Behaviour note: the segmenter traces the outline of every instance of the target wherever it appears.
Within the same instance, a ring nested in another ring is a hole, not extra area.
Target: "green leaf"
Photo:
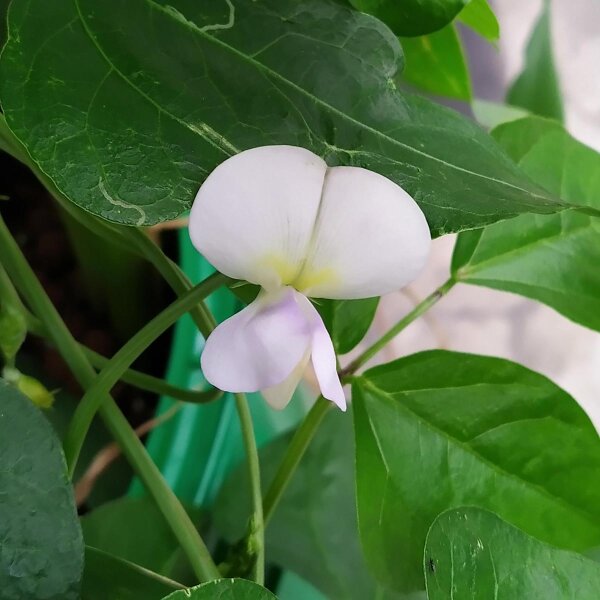
[[[404,0],[400,2],[396,0],[350,0],[351,4],[356,8],[366,13],[372,14],[384,22],[396,33],[401,36],[418,36],[435,32],[451,22],[470,0]]]
[[[487,129],[492,129],[504,123],[520,119],[529,116],[529,112],[524,109],[505,104],[478,99],[474,99],[471,104],[471,107],[476,120]]]
[[[406,66],[402,76],[404,80],[422,89],[427,92],[460,100],[470,100],[472,94],[470,77],[462,47],[454,25],[450,24],[440,30],[429,35],[411,38],[400,38],[405,57]]]
[[[471,0],[458,15],[458,20],[489,41],[494,42],[498,40],[500,36],[500,29],[498,21],[487,0]]]
[[[0,380],[0,502],[2,506],[0,522],[0,594],[4,598],[35,600],[67,600],[79,598],[80,581],[83,567],[83,544],[70,483],[68,479],[61,445],[50,424],[30,400],[4,381]]]
[[[85,543],[98,549],[141,566],[162,575],[173,576],[173,569],[180,556],[179,544],[154,501],[149,497],[135,498],[124,497],[101,506],[82,518],[81,522]],[[194,521],[199,521],[200,513],[196,508],[193,515]],[[152,527],[148,527],[148,523],[152,523]]]
[[[481,600],[491,598],[500,600],[531,599],[558,600],[597,600],[600,587],[600,565],[578,554],[553,547],[543,543],[504,521],[491,512],[473,507],[451,510],[443,513],[436,519],[428,533],[425,551],[425,569],[429,600],[445,600],[449,598]]]
[[[325,417],[301,462],[266,530],[266,556],[268,561],[297,574],[317,588],[328,598],[339,600],[363,600],[369,598],[394,598],[395,595],[377,584],[368,571],[361,551],[356,517],[354,463],[354,444],[351,417],[339,411],[331,411]],[[215,505],[215,516],[217,527],[231,543],[242,537],[251,511],[246,470],[242,468],[232,474],[224,486]],[[264,484],[271,481],[280,463],[291,436],[286,434],[260,451],[261,473]]]
[[[222,579],[207,583],[185,590],[175,592],[165,597],[164,600],[214,600],[218,598],[218,600],[276,600],[276,596],[272,594],[269,590],[253,582],[242,579]]]
[[[545,0],[542,12],[531,36],[526,50],[525,67],[510,89],[507,98],[509,103],[526,109],[535,114],[559,120],[563,120],[563,107],[560,89],[553,58],[550,19],[550,3]]]
[[[350,352],[363,338],[367,332],[373,320],[380,298],[368,298],[359,300],[334,300],[320,299],[316,301],[316,306],[331,336],[337,354],[344,354]]]
[[[460,281],[520,294],[544,303],[576,322],[600,331],[600,271],[597,267],[600,262],[600,220],[574,211],[567,211],[559,215],[543,216],[526,215],[476,231],[462,233],[458,238],[453,258],[453,270]],[[600,155],[574,139],[557,123],[539,118],[531,117],[503,125],[494,131],[494,135],[519,164],[522,169],[536,181],[565,198],[596,208],[600,208],[600,179],[594,175],[600,170]]]
[[[157,574],[133,563],[117,557],[86,544],[85,553],[85,568],[83,577],[82,596],[85,600],[159,600],[173,591],[185,587],[180,584]]]
[[[361,537],[367,560],[379,580],[406,592],[423,588],[422,558],[426,532],[436,515],[449,508],[474,504],[497,512],[500,516],[542,540],[564,548],[582,550],[596,546],[600,538],[600,438],[586,415],[571,397],[546,378],[515,363],[500,359],[442,351],[433,351],[416,354],[370,370],[354,381],[353,400],[355,415],[358,516]]]
[[[402,66],[402,52],[397,38],[382,23],[331,0],[280,0],[217,2],[134,0],[124,3],[117,0],[14,0],[9,11],[10,38],[0,60],[0,95],[8,124],[40,167],[68,197],[88,211],[117,222],[148,225],[175,217],[188,209],[200,183],[211,169],[236,151],[265,144],[290,144],[308,147],[334,164],[358,165],[378,172],[401,184],[422,206],[434,235],[476,227],[525,212],[554,212],[564,206],[526,179],[483,130],[457,113],[397,90],[393,79]]]
[[[2,49],[6,41],[7,33],[7,19],[8,7],[11,0],[0,0],[0,50]]]
[[[27,333],[27,324],[23,313],[17,308],[4,302],[0,307],[0,351],[5,361],[9,362],[13,360],[25,340]]]

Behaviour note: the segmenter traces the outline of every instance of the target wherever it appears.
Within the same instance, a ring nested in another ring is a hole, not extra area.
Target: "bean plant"
[[[529,40],[523,70],[501,104],[475,98],[462,38],[469,28],[483,44],[496,44],[502,32],[486,0],[1,0],[0,145],[6,164],[29,169],[67,229],[82,271],[92,275],[90,301],[110,308],[110,326],[123,333],[120,349],[103,353],[89,347],[67,323],[21,247],[18,226],[31,209],[27,200],[3,199],[0,241],[0,598],[10,600],[128,599],[426,599],[595,599],[600,597],[600,438],[591,421],[575,399],[546,377],[510,360],[434,348],[383,363],[379,351],[459,286],[484,286],[541,302],[581,326],[600,332],[600,155],[568,134],[553,60],[549,3],[545,3]],[[422,275],[433,239],[457,233],[446,280],[378,338],[368,335],[381,295],[399,290]],[[31,339],[56,350],[76,383],[70,404],[26,358]],[[89,475],[119,455],[134,475],[132,483],[94,503],[78,499]],[[160,444],[152,437],[178,410],[192,424],[207,423],[230,407],[236,430],[220,445],[196,425]],[[138,358],[161,345],[164,363],[173,326],[190,334],[185,362],[174,352],[170,366],[197,370],[195,383],[166,376],[163,362],[141,370]],[[142,391],[151,414],[162,397],[157,416],[138,429],[117,394],[125,385]],[[243,447],[243,461],[212,482],[216,492],[200,496],[190,481],[209,475],[234,445]],[[158,232],[179,226],[179,240],[207,276],[197,278]],[[172,293],[151,319],[146,317],[156,288]],[[107,441],[95,446],[92,438],[101,426]],[[554,348],[557,358],[571,353],[567,346]],[[172,483],[185,464],[182,486]],[[276,419],[284,425],[263,434]],[[159,452],[178,457],[166,464]]]

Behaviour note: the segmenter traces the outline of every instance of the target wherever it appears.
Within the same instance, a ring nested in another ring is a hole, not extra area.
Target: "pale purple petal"
[[[335,403],[342,411],[346,411],[346,401],[342,385],[337,372],[336,356],[332,340],[319,313],[308,299],[302,294],[296,292],[298,303],[303,306],[305,313],[310,320],[312,335],[311,348],[312,352],[311,357],[313,366],[322,395],[327,399]]]
[[[269,405],[277,410],[282,410],[288,405],[305,371],[310,357],[311,349],[309,346],[304,356],[287,378],[282,382],[272,387],[261,390],[262,395]]]
[[[311,324],[303,307],[298,304],[296,292],[291,288],[283,288],[276,293],[262,294],[250,305],[217,327],[207,340],[201,359],[202,370],[207,380],[217,388],[232,392],[253,392],[279,385],[291,374],[310,348],[313,336]]]

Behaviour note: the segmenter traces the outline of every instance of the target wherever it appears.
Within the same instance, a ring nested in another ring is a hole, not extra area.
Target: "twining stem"
[[[216,400],[223,393],[215,388],[204,390],[192,390],[173,385],[163,379],[129,368],[122,375],[120,380],[134,387],[162,396],[166,396],[183,402],[194,403],[204,403]],[[39,319],[32,314],[23,304],[11,281],[0,262],[0,300],[5,300],[10,304],[17,307],[24,316],[28,332],[48,340],[50,336]],[[101,354],[80,343],[80,347],[93,367],[101,369],[108,363],[109,359]]]
[[[316,432],[332,403],[320,397],[315,403],[295,433],[280,464],[277,472],[264,497],[263,506],[265,526],[267,525],[285,490]],[[388,343],[411,323],[437,303],[457,282],[451,278],[421,302],[410,312],[386,332],[381,338],[362,353],[345,368],[341,370],[339,374],[343,382],[347,383],[359,368],[372,358]]]
[[[409,325],[428,310],[442,298],[456,283],[455,278],[450,278],[422,301],[417,306],[394,325],[377,341],[365,350],[346,367],[339,373],[343,377],[351,376],[362,366],[372,358]]]
[[[179,501],[148,454],[145,448],[112,398],[107,395],[100,408],[100,412],[107,427],[119,444],[127,458],[151,495],[165,518],[186,555],[195,573],[202,582],[219,578],[220,574],[196,528]],[[73,373],[84,389],[89,388],[97,375],[78,344],[71,334],[42,287],[0,216],[0,252],[2,262],[19,291],[32,309],[43,321],[44,326]]]
[[[78,208],[64,196],[54,183],[38,166],[30,157],[20,142],[9,129],[3,115],[0,115],[0,138],[3,142],[0,147],[18,160],[28,166],[53,197],[70,215],[92,231],[105,238],[118,243],[125,249],[130,251],[134,249],[137,253],[147,258],[162,275],[179,297],[191,287],[191,283],[183,271],[174,263],[139,229],[119,227],[97,218]],[[215,321],[202,300],[189,312],[202,334],[206,337],[215,326]],[[256,451],[256,443],[254,439],[244,438],[248,456]],[[245,399],[237,403],[238,413],[241,405],[248,403]],[[253,481],[253,486],[260,485],[260,482]],[[241,413],[240,420],[244,421]],[[106,412],[107,408],[101,411]]]
[[[259,460],[255,439],[252,417],[245,394],[237,393],[235,397],[246,452],[247,466],[250,482],[253,512],[249,526],[249,532],[247,538],[249,554],[254,558],[252,579],[260,585],[264,585],[264,566],[265,562],[264,523]]]
[[[221,391],[215,388],[200,390],[188,389],[171,384],[167,381],[132,368],[128,368],[120,377],[120,381],[138,389],[153,393],[159,396],[164,396],[187,403],[201,404],[214,401],[222,395]],[[96,369],[102,369],[106,366],[110,359],[79,342],[81,348],[92,366]],[[25,313],[28,331],[33,334],[49,340],[49,335],[43,328],[39,320],[29,313]]]
[[[94,416],[113,387],[138,357],[162,334],[201,300],[226,283],[229,279],[220,274],[214,274],[181,296],[144,326],[112,357],[87,389],[70,422],[64,440],[64,448],[69,474],[71,478],[84,441]]]
[[[333,404],[321,396],[316,401],[295,433],[287,449],[284,457],[265,495],[263,503],[264,521],[266,527],[276,508],[285,490],[304,454],[324,417]]]

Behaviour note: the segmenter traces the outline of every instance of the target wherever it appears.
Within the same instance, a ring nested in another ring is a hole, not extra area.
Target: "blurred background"
[[[546,375],[574,396],[600,430],[600,336],[595,332],[573,323],[547,306],[512,294],[474,286],[458,285],[422,319],[415,322],[373,361],[380,362],[436,346],[454,350],[498,356],[514,360]],[[551,16],[552,50],[564,104],[565,122],[570,134],[600,152],[600,2],[596,0],[554,0],[550,2]],[[543,8],[543,0],[492,0],[492,5],[500,23],[500,40],[496,48],[465,28],[461,29],[472,77],[474,97],[502,103],[511,84],[523,68],[527,42]],[[410,309],[417,302],[446,280],[455,236],[446,236],[435,241],[428,268],[422,277],[408,289],[384,298],[367,339],[372,341]]]

